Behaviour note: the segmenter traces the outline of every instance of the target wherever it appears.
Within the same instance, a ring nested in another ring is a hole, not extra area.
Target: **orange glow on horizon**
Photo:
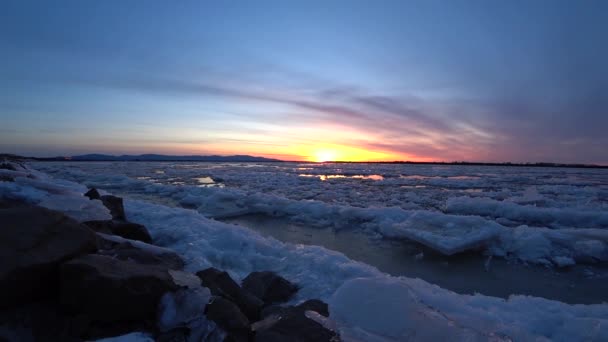
[[[296,150],[294,154],[299,155],[305,158],[309,161],[316,162],[339,161],[349,161],[353,162],[372,161],[380,161],[395,160],[395,156],[386,153],[366,150],[361,148],[346,146],[331,144],[333,145],[309,146],[302,147]]]
[[[340,161],[349,162],[379,162],[402,161],[436,161],[432,158],[391,151],[372,150],[362,147],[332,143],[300,144],[286,144],[282,146],[262,145],[245,145],[241,143],[225,142],[219,142],[202,145],[195,143],[168,144],[158,145],[150,145],[136,149],[136,151],[122,151],[127,154],[150,153],[158,153],[172,155],[249,155],[277,159],[287,161],[316,162]]]
[[[359,147],[331,144],[323,144],[325,145],[303,146],[299,146],[289,151],[285,151],[285,154],[289,154],[294,155],[294,160],[300,160],[312,162],[325,162],[332,161],[355,162],[381,162],[404,161],[424,162],[436,160],[432,158],[416,156],[404,153],[398,153],[386,151],[374,151]]]

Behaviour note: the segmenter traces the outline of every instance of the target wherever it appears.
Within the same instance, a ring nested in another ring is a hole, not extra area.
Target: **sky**
[[[363,160],[560,162],[608,164],[608,1],[431,0],[419,1],[351,0],[295,1],[9,1],[0,2],[0,152],[37,156],[71,155],[89,153],[127,154],[156,153],[176,155],[247,154],[290,160]]]

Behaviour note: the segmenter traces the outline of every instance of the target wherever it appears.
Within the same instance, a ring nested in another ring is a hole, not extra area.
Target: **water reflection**
[[[370,180],[379,181],[384,180],[384,176],[375,174],[369,175],[344,175],[338,174],[326,175],[304,174],[300,174],[297,176],[302,177],[313,177],[311,178],[317,177],[322,181],[326,181],[332,179],[348,178],[357,179]]]
[[[424,185],[403,185],[399,187],[409,189],[416,189],[425,188],[428,186]]]
[[[203,184],[213,184],[216,182],[210,177],[199,177],[194,179],[200,183]]]
[[[193,179],[199,183],[197,187],[218,187],[223,188],[224,184],[220,182],[216,182],[212,177],[197,177]]]

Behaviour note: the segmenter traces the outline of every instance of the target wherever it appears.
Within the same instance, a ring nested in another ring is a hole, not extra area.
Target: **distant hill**
[[[36,158],[40,160],[61,160],[84,161],[191,161],[214,162],[280,162],[282,160],[254,156],[244,155],[222,156],[215,155],[209,156],[201,156],[197,155],[183,156],[161,155],[157,154],[127,155],[122,155],[118,156],[101,154],[87,154],[85,155],[79,155],[70,157]]]

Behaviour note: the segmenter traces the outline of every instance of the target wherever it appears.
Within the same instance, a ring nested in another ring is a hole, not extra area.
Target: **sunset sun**
[[[337,160],[337,152],[334,150],[325,149],[323,150],[319,150],[315,152],[314,157],[314,161],[316,162],[320,162],[333,161]]]
[[[315,162],[340,161],[372,161],[385,160],[389,158],[393,158],[393,156],[377,151],[371,151],[357,147],[333,144],[327,144],[325,145],[319,146],[309,149],[305,147],[295,153],[299,154],[308,155],[308,160]]]

